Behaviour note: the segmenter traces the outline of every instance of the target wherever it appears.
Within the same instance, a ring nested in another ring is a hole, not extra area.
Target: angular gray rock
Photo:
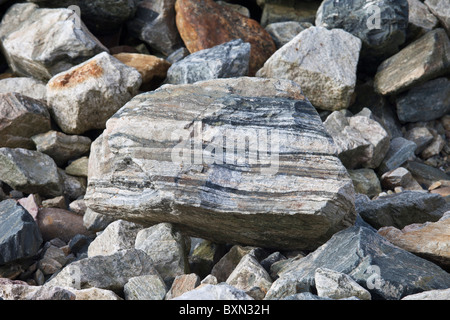
[[[347,32],[340,29],[328,30],[322,27],[310,27],[300,33],[288,43],[278,50],[267,60],[262,68],[256,73],[257,77],[284,79],[292,80],[299,84],[304,94],[314,106],[321,109],[334,111],[349,107],[354,92],[356,81],[356,71],[361,45],[361,40]]]
[[[286,249],[315,248],[336,232],[353,224],[355,217],[353,209],[354,190],[352,182],[335,153],[335,146],[331,137],[327,134],[315,109],[301,94],[300,87],[291,81],[245,77],[200,82],[188,85],[166,86],[155,91],[137,96],[110,119],[104,132],[92,145],[89,166],[89,185],[85,198],[88,207],[99,213],[144,224],[166,222],[175,223],[181,232],[222,243],[236,243],[266,247],[280,247]],[[249,164],[242,152],[227,152],[223,145],[223,137],[228,140],[246,137],[251,141]],[[196,142],[196,158],[192,164],[190,142]],[[271,140],[271,156],[267,158],[268,140]],[[219,158],[222,149],[226,157]],[[201,133],[203,141],[196,139]],[[258,149],[254,143],[260,140]],[[192,138],[192,129],[197,133]]]
[[[117,220],[108,225],[105,230],[90,243],[88,250],[88,257],[91,257],[99,255],[110,255],[122,250],[134,248],[135,240],[138,233],[143,227],[140,225],[130,222],[122,220]]]
[[[434,137],[433,135],[428,128],[419,126],[411,129],[405,132],[405,136],[404,134],[405,139],[412,141],[417,145],[415,152],[416,155],[421,153],[432,141]]]
[[[120,250],[112,255],[90,257],[75,261],[69,264],[65,267],[55,276],[45,283],[45,286],[54,286],[71,287],[77,289],[97,288],[111,290],[119,294],[123,289],[126,283],[132,278],[144,275],[156,275],[158,274],[153,265],[151,258],[141,250],[136,249]]]
[[[449,289],[433,290],[426,291],[414,294],[409,295],[401,299],[404,300],[450,300],[450,287]]]
[[[329,269],[325,268],[317,268],[315,271],[314,281],[315,279],[315,286],[319,297],[325,297],[333,299],[340,299],[353,297],[353,296],[358,298],[361,300],[371,300],[371,296],[369,292],[350,277],[349,275]]]
[[[83,224],[89,231],[96,232],[103,231],[108,225],[114,221],[115,221],[114,217],[107,215],[100,214],[86,207],[86,210],[83,216]]]
[[[236,39],[217,46],[192,53],[183,59],[175,63],[168,69],[165,83],[172,84],[181,84],[194,83],[198,81],[215,79],[220,78],[230,78],[234,77],[247,76],[248,72],[251,47],[249,43],[244,42],[240,39]]]
[[[424,3],[430,10],[438,19],[442,25],[447,31],[447,35],[448,33],[450,36],[450,10],[448,4],[445,0],[425,0]]]
[[[312,26],[312,24],[307,22],[302,22],[304,23],[293,21],[286,21],[282,22],[271,23],[264,28],[272,37],[278,49],[290,41],[302,31]]]
[[[189,266],[187,256],[190,248],[186,246],[186,238],[169,223],[161,223],[151,227],[140,230],[136,236],[134,245],[136,249],[142,250],[152,259],[155,268],[161,276],[167,283],[171,283],[175,277],[189,272]]]
[[[255,300],[252,298],[243,291],[225,283],[219,283],[221,284],[214,285],[208,284],[187,292],[171,300]]]
[[[175,0],[146,0],[140,2],[137,6],[136,15],[127,24],[130,34],[143,41],[153,49],[160,52],[165,55],[168,56],[183,45],[183,43],[177,29],[175,22]]]
[[[395,169],[399,167],[407,161],[414,157],[415,149],[416,151],[417,145],[412,141],[410,141],[401,137],[398,137],[391,140],[389,148],[383,160],[378,168],[378,173],[383,174],[387,172]]]
[[[43,300],[47,301],[52,300],[76,300],[76,295],[68,289],[60,287],[36,286],[32,286],[25,283],[0,283],[0,298],[7,300]]]
[[[435,182],[442,180],[450,180],[450,175],[447,174],[442,170],[433,167],[426,164],[415,161],[409,161],[404,164],[404,167],[409,171],[410,171],[413,177],[417,182],[421,184],[427,189]]]
[[[37,151],[41,152],[50,156],[60,168],[69,161],[77,158],[89,152],[90,146],[92,142],[90,138],[84,136],[68,135],[52,130],[51,131],[33,136],[32,139],[36,146]]]
[[[34,144],[31,138],[34,135],[48,131],[51,127],[50,115],[45,104],[42,102],[18,93],[13,92],[11,93],[0,93],[0,147],[19,148],[34,149]]]
[[[356,193],[361,193],[366,195],[371,198],[377,195],[382,191],[380,182],[377,175],[373,169],[362,168],[364,169],[348,170],[350,176],[354,184]]]
[[[272,280],[267,272],[259,263],[253,255],[247,254],[241,259],[239,263],[227,279],[226,283],[233,286],[238,289],[244,290],[251,297],[258,300],[262,300],[272,284]]]
[[[135,68],[129,67],[107,53],[103,52],[84,62],[64,72],[55,75],[47,84],[47,101],[54,120],[66,134],[80,134],[93,129],[104,129],[107,120],[137,93],[142,81],[142,76]]]
[[[65,168],[65,172],[69,175],[80,177],[84,177],[87,178],[88,176],[88,165],[89,159],[85,156],[73,161]]]
[[[387,226],[392,226],[401,229],[408,225],[415,223],[421,223],[438,221],[442,216],[450,207],[442,196],[435,194],[418,191],[403,191],[403,192],[381,197],[371,201],[367,197],[361,196],[357,196],[355,204],[358,214],[368,223],[377,229]]]
[[[407,90],[416,85],[438,77],[447,73],[450,68],[450,41],[444,29],[439,28],[428,32],[424,35],[404,48],[396,54],[387,59],[379,65],[374,80],[374,87],[377,92],[383,95],[392,95],[400,93]]]
[[[427,32],[430,31],[436,27],[438,23],[438,19],[431,13],[426,4],[425,4],[419,0],[408,0],[409,11],[408,22],[409,23],[407,37],[412,38],[422,35]]]
[[[166,286],[163,280],[159,274],[154,274],[152,275],[144,275],[136,277],[130,278],[124,287],[124,292],[125,300],[163,300],[166,294],[167,290]]]
[[[13,78],[8,78],[0,80],[0,93],[8,93],[15,92],[30,97],[34,99],[39,100],[46,102],[46,88],[45,83],[40,81],[33,78],[25,77],[15,77]]]
[[[0,202],[0,266],[16,260],[30,257],[37,254],[43,240],[38,227],[32,216],[20,205],[13,199]]]
[[[309,291],[305,288],[314,286],[315,282],[314,277],[317,268],[326,268],[349,275],[360,285],[369,291],[373,299],[380,299],[397,300],[416,292],[438,289],[447,289],[450,285],[450,274],[446,272],[434,264],[415,255],[393,245],[388,241],[368,228],[355,226],[337,233],[325,244],[304,258],[290,264],[281,272],[280,277],[274,282],[265,299],[279,299],[304,291]]]
[[[419,183],[415,180],[410,172],[406,168],[400,167],[393,170],[389,171],[385,173],[381,176],[381,182],[382,186],[386,189],[393,190],[397,187],[401,187],[406,190],[423,190]]]
[[[315,25],[331,29],[336,28],[342,29],[352,34],[362,40],[361,58],[365,59],[384,59],[399,51],[399,47],[406,41],[406,31],[408,24],[408,4],[407,0],[372,0],[368,1],[364,0],[344,1],[324,0],[317,11]]]
[[[0,148],[0,180],[6,183],[16,190],[28,193],[36,193],[45,197],[54,197],[62,195],[64,190],[63,183],[58,173],[58,169],[53,159],[46,155],[37,151],[33,151],[20,148]]]
[[[34,3],[20,3],[12,6],[4,16],[0,26],[0,39],[2,43],[2,48],[9,65],[16,74],[23,76],[29,76],[39,79],[48,80],[53,76],[78,64],[107,49],[95,38],[77,17],[72,10],[63,8],[53,9],[41,9]]]
[[[252,252],[253,248],[251,247],[243,247],[239,245],[234,245],[226,254],[221,257],[219,261],[215,264],[211,271],[211,275],[215,276],[219,282],[225,282],[239,263],[243,257]]]
[[[407,122],[430,121],[440,118],[445,115],[450,113],[450,80],[444,77],[434,79],[413,87],[407,92],[401,95],[396,98],[396,108],[398,117],[401,122]],[[448,56],[450,59],[450,50]]]

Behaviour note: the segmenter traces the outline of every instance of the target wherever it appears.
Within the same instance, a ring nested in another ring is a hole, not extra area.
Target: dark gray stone
[[[410,294],[429,290],[450,288],[450,274],[434,264],[402,249],[393,245],[381,236],[367,228],[354,226],[335,234],[328,242],[304,258],[293,262],[280,274],[280,278],[275,281],[267,294],[265,299],[281,299],[298,293],[308,291],[303,288],[315,286],[314,274],[317,268],[326,268],[347,274],[352,277],[355,281],[370,292],[373,299],[399,299]]]
[[[242,41],[241,39],[237,39],[211,48],[198,51],[189,55],[185,58],[175,63],[168,69],[166,83],[173,84],[184,84],[193,83],[198,81],[222,78],[229,78],[233,77],[246,76],[248,73],[251,45]]]
[[[410,171],[413,177],[418,183],[422,185],[427,189],[435,182],[442,180],[450,180],[450,176],[443,171],[437,168],[435,168],[426,164],[415,161],[407,161],[404,166],[408,171]]]
[[[440,118],[446,114],[450,113],[450,80],[444,77],[434,79],[412,88],[407,92],[397,97],[396,104],[398,117],[401,122],[408,122],[429,121]]]
[[[424,223],[428,221],[434,222],[439,220],[442,216],[450,207],[442,196],[438,194],[429,193],[418,191],[405,191],[400,193],[384,196],[371,201],[367,197],[360,195],[356,196],[355,204],[358,214],[368,223],[377,229],[387,226],[392,226],[401,229],[408,225],[415,223]]]
[[[32,216],[20,205],[14,200],[7,200],[0,202],[0,266],[19,259],[31,257],[37,253],[43,241],[38,227]]]
[[[408,24],[408,4],[407,0],[360,0],[346,1],[324,0],[318,10],[316,17],[316,26],[321,26],[332,29],[337,28],[343,29],[361,39],[363,44],[361,54],[361,59],[374,59],[378,60],[386,58],[399,51],[399,47],[403,44],[406,38],[406,31]],[[376,13],[372,8],[379,7],[379,21]]]
[[[272,23],[266,26],[266,30],[271,36],[276,44],[277,48],[281,48],[284,45],[290,41],[302,31],[313,25],[307,22],[287,21],[283,21],[285,22],[280,22]]]
[[[397,168],[414,156],[417,145],[413,142],[408,140],[401,137],[398,137],[391,140],[388,152],[381,163],[378,169],[378,173],[382,174]]]

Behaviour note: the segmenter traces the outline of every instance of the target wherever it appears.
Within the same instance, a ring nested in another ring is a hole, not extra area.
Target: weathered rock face
[[[48,131],[51,127],[50,116],[46,106],[42,102],[23,95],[18,93],[0,93],[0,147],[19,148],[34,149],[34,144],[31,138],[34,135]]]
[[[220,284],[214,285],[208,284],[187,292],[173,299],[174,300],[255,300],[243,291],[225,283]]]
[[[331,111],[347,108],[352,100],[356,82],[356,71],[361,45],[361,40],[347,32],[339,29],[328,30],[322,27],[310,27],[302,32],[272,55],[265,63],[263,67],[257,72],[256,76],[261,77],[285,79],[294,81],[300,85],[305,95],[315,107]]]
[[[425,4],[419,0],[408,0],[409,11],[408,24],[409,22],[408,31],[408,37],[412,38],[418,35],[420,36],[426,32],[430,31],[435,28],[438,23],[438,21],[435,15],[433,15]]]
[[[397,94],[410,88],[415,85],[440,76],[446,73],[450,67],[450,41],[443,28],[438,28],[427,33],[423,36],[406,47],[396,54],[387,59],[379,66],[374,79],[374,87],[377,92],[383,95]]]
[[[49,156],[39,152],[18,148],[0,148],[0,180],[8,184],[16,190],[28,193],[37,193],[43,196],[53,197],[61,195],[63,192],[62,180],[58,174],[56,163]]]
[[[306,1],[284,0],[270,0],[260,4],[263,8],[261,19],[261,25],[265,26],[272,23],[280,22],[285,21],[289,21],[306,22],[313,23],[315,18],[316,12],[320,4],[320,1]]]
[[[169,55],[182,46],[183,43],[177,29],[175,22],[175,8],[174,8],[176,0],[146,0],[140,2],[137,6],[136,14],[134,18],[128,22],[127,26],[131,34],[142,40],[152,48],[167,56]]]
[[[137,93],[142,81],[140,73],[134,68],[127,66],[105,52],[97,55],[85,62],[55,76],[47,83],[47,101],[54,119],[63,131],[68,134],[80,134],[92,129],[103,129],[107,120],[119,109]]]
[[[240,39],[251,44],[251,53],[249,71],[249,75],[252,76],[262,67],[264,63],[276,50],[276,46],[270,35],[261,27],[257,21],[238,14],[233,10],[222,6],[211,0],[177,0],[175,5],[176,15],[176,24],[182,38],[188,50],[192,53],[200,50],[209,48],[236,39]]]
[[[37,5],[30,3],[13,5],[3,18],[0,28],[0,38],[5,56],[14,72],[23,76],[31,76],[35,78],[48,80],[53,76],[82,62],[103,51],[108,51],[74,15],[73,11],[68,9],[40,9]]]
[[[438,19],[446,30],[447,30],[447,34],[449,34],[450,36],[450,10],[448,4],[445,0],[425,0],[424,2],[425,4],[430,10]]]
[[[265,28],[266,30],[271,36],[273,38],[278,49],[280,48],[291,40],[301,32],[307,28],[312,26],[312,23],[302,22],[304,23],[293,21],[286,21],[284,22],[278,22],[269,24]]]
[[[44,83],[33,78],[23,77],[18,77],[14,78],[7,78],[0,81],[0,93],[7,93],[16,92],[29,97],[46,102],[46,88]]]
[[[299,86],[290,81],[255,78],[235,78],[200,82],[190,85],[166,86],[156,91],[137,96],[110,119],[104,132],[92,145],[89,166],[89,185],[85,199],[88,207],[99,213],[144,224],[170,222],[192,235],[224,243],[239,243],[269,247],[296,248],[315,248],[341,229],[350,226],[355,218],[353,203],[354,192],[352,182],[335,153],[334,143],[326,132],[316,111],[301,93]],[[245,137],[250,140],[248,147],[241,143]],[[239,146],[237,152],[230,145],[230,141]],[[228,153],[223,139],[228,141]],[[190,159],[193,150],[196,159]],[[248,119],[252,119],[252,125],[248,126]],[[191,141],[197,146],[192,150]],[[235,141],[239,137],[241,142]]]
[[[316,15],[316,26],[320,26],[332,29],[337,28],[343,29],[348,32],[361,39],[363,44],[362,49],[361,56],[365,58],[369,57],[372,59],[386,58],[399,51],[399,46],[403,44],[406,38],[406,31],[408,24],[408,4],[407,0],[372,0],[368,1],[364,0],[345,1],[324,0],[320,6]]]
[[[18,259],[31,257],[37,253],[42,243],[42,237],[38,227],[32,216],[20,205],[13,199],[0,202],[0,234],[2,235],[0,239],[0,265],[12,262]]]
[[[185,58],[173,64],[169,69],[167,73],[167,78],[165,82],[169,84],[181,84],[194,83],[198,81],[215,79],[220,78],[228,78],[244,76],[248,75],[250,52],[250,43],[244,43],[241,39],[237,39],[211,48],[198,51],[191,54]]]

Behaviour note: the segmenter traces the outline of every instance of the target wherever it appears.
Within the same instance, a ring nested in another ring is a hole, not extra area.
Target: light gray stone
[[[0,298],[7,300],[76,300],[76,295],[70,291],[65,288],[60,287],[56,286],[52,287],[44,286],[32,286],[27,284],[5,283],[6,284],[0,283]]]
[[[325,268],[316,269],[314,278],[317,291],[319,297],[327,297],[333,299],[340,299],[353,297],[353,296],[358,298],[361,300],[371,300],[371,296],[369,292],[350,277],[349,275],[329,269]]]
[[[221,284],[214,285],[208,284],[187,292],[173,299],[174,300],[255,300],[252,298],[243,291],[225,283],[219,283]]]
[[[116,220],[113,216],[112,218],[111,216],[98,213],[88,208],[86,208],[86,210],[83,216],[83,224],[89,231],[98,232],[103,230],[111,223]]]
[[[430,10],[438,19],[446,30],[447,30],[447,34],[449,34],[450,36],[450,9],[446,0],[425,0],[424,2],[425,4]]]
[[[450,300],[450,287],[449,289],[433,290],[426,291],[406,296],[400,300]]]
[[[64,133],[69,134],[80,134],[93,129],[104,129],[106,121],[127,102],[137,94],[142,81],[142,76],[136,69],[126,65],[107,53],[103,52],[84,62],[54,76],[47,84],[47,100],[52,116]]]
[[[192,53],[183,59],[175,63],[168,69],[165,83],[174,84],[181,84],[194,83],[198,81],[222,78],[230,78],[234,77],[247,76],[248,72],[251,45],[245,42],[240,39],[236,39],[217,46]]]
[[[410,172],[406,168],[400,167],[393,170],[389,171],[385,173],[381,176],[381,183],[384,188],[392,190],[397,187],[401,187],[407,190],[423,190],[419,183],[415,180]]]
[[[312,26],[312,24],[307,22],[286,21],[282,22],[271,23],[264,28],[272,37],[278,49],[290,41],[302,31]]]
[[[8,93],[15,92],[32,98],[38,100],[42,101],[46,103],[46,87],[44,82],[28,77],[15,77],[13,78],[8,78],[0,80],[0,93]]]
[[[412,141],[417,145],[415,152],[416,155],[421,153],[432,141],[434,137],[430,130],[425,127],[414,127],[406,132],[404,136],[405,139]]]
[[[157,274],[158,275],[146,275],[130,278],[128,282],[124,285],[124,292],[125,300],[163,300],[166,294],[167,290],[166,286],[161,276]]]
[[[328,30],[322,27],[310,27],[300,33],[287,44],[278,50],[267,60],[262,68],[257,72],[256,76],[262,77],[293,80],[300,85],[304,94],[314,106],[321,109],[333,111],[348,108],[351,102],[356,83],[356,71],[361,45],[361,40],[347,32],[340,29]]]
[[[426,4],[419,0],[408,0],[409,11],[408,20],[409,25],[408,30],[409,34],[407,35],[411,38],[419,35],[419,36],[433,29],[437,26],[438,22],[437,18],[431,13]]]

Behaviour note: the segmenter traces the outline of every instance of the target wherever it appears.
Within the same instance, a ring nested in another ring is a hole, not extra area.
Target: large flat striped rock
[[[337,155],[333,139],[327,134],[316,110],[302,94],[300,87],[292,81],[244,77],[212,80],[182,85],[166,85],[157,90],[136,96],[122,108],[107,122],[105,131],[92,145],[89,163],[89,184],[85,199],[89,208],[99,213],[147,225],[168,222],[190,235],[226,243],[236,243],[274,248],[297,249],[314,249],[325,242],[336,232],[353,224],[355,217],[353,184]]]

